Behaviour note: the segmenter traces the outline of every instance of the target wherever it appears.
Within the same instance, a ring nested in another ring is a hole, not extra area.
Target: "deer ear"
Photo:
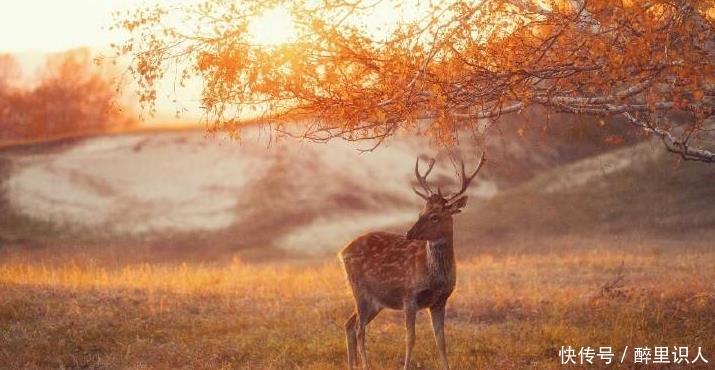
[[[461,208],[465,207],[467,202],[468,196],[462,196],[449,204],[448,207],[451,213],[457,213],[461,212]]]

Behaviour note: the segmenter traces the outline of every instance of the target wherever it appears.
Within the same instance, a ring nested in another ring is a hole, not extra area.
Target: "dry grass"
[[[226,264],[140,264],[112,267],[82,257],[64,256],[64,262],[14,258],[0,265],[0,365],[11,368],[276,368],[332,369],[344,365],[343,323],[351,311],[351,299],[337,262],[332,260],[309,265],[246,264],[236,260]],[[613,346],[616,351],[626,346],[684,345],[704,348],[706,359],[715,360],[715,285],[715,251],[710,247],[664,250],[642,245],[624,251],[595,241],[577,241],[590,247],[509,255],[481,254],[459,263],[458,287],[448,306],[447,331],[451,361],[456,369],[481,368],[558,368],[560,346]],[[403,354],[401,314],[386,310],[368,329],[368,348],[374,368],[399,368]],[[416,361],[419,368],[437,368],[427,314],[419,314]],[[624,284],[601,295],[603,284],[615,278],[623,265]]]

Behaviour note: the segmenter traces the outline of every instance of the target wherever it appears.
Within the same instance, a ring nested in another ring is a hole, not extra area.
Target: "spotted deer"
[[[461,189],[455,193],[445,197],[439,189],[435,194],[426,179],[436,162],[432,158],[424,175],[420,175],[419,156],[415,165],[415,175],[422,191],[413,188],[416,194],[426,201],[417,221],[405,235],[385,232],[371,232],[361,236],[348,244],[339,254],[355,300],[356,310],[345,323],[349,369],[355,369],[358,355],[362,369],[368,368],[365,340],[366,325],[384,308],[405,311],[406,341],[404,369],[409,368],[415,337],[415,321],[417,310],[429,308],[436,343],[442,367],[449,369],[444,332],[445,305],[454,289],[456,281],[456,270],[453,243],[453,215],[460,212],[467,202],[467,197],[463,195],[486,161],[483,153],[476,169],[471,175],[466,174],[463,160],[461,164]]]

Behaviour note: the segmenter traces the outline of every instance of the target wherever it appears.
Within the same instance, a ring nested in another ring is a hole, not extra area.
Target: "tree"
[[[42,136],[76,132],[105,131],[133,126],[136,123],[116,107],[117,92],[111,71],[104,66],[95,64],[89,49],[77,49],[49,57],[40,79],[40,83],[33,92],[35,107],[33,122],[36,128],[32,131]]]
[[[139,83],[142,102],[150,107],[156,95],[156,82],[178,67],[180,81],[197,76],[203,81],[202,105],[217,126],[237,127],[245,119],[260,119],[285,133],[289,122],[302,122],[300,136],[319,141],[340,137],[350,140],[376,139],[376,144],[401,130],[428,134],[441,144],[452,145],[462,132],[480,133],[481,126],[498,124],[498,117],[538,104],[552,111],[608,117],[617,116],[661,139],[668,149],[684,159],[715,163],[715,154],[708,149],[706,120],[714,114],[715,0],[523,0],[441,1],[429,2],[424,16],[402,20],[386,33],[377,32],[367,19],[377,7],[418,7],[418,1],[274,0],[237,5],[235,1],[207,0],[196,6],[166,8],[158,6],[118,15],[116,26],[132,34],[127,42],[115,46],[117,53],[133,56],[130,70]],[[289,9],[295,21],[296,37],[291,42],[270,46],[253,44],[249,30],[252,20],[276,6]]]
[[[87,49],[77,49],[49,56],[35,86],[0,86],[0,139],[26,139],[45,138],[58,135],[105,131],[127,128],[136,125],[136,121],[117,107],[117,93],[110,69],[95,66],[90,53]],[[7,66],[14,65],[8,61]]]
[[[4,54],[0,56],[0,139],[17,138],[19,135],[20,126],[11,124],[17,121],[19,111],[24,111],[26,93],[17,86],[22,71],[15,57],[9,54]]]
[[[8,89],[18,81],[21,75],[21,69],[15,57],[9,54],[0,54],[0,92],[4,92]]]

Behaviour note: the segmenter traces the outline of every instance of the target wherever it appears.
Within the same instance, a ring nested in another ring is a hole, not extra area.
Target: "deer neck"
[[[455,278],[455,261],[453,245],[453,233],[452,224],[450,223],[443,234],[436,238],[428,241],[427,248],[428,267],[430,274],[434,279],[441,280],[453,283]]]

